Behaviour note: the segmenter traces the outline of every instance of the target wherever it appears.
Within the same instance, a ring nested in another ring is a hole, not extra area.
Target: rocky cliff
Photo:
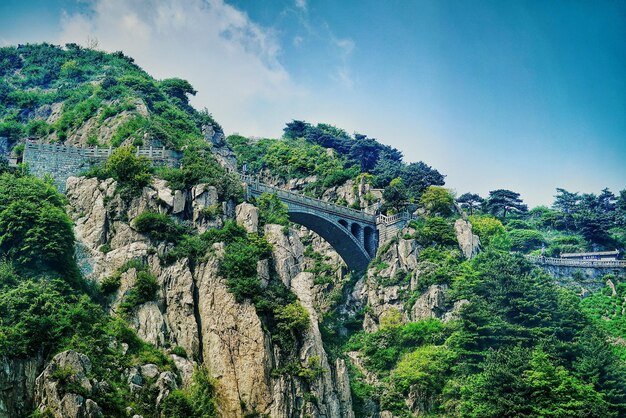
[[[70,212],[74,220],[77,239],[81,247],[81,266],[90,279],[100,283],[134,258],[145,260],[150,272],[156,277],[159,287],[157,300],[140,305],[129,321],[140,337],[164,349],[168,347],[183,347],[194,363],[205,365],[218,383],[219,406],[224,416],[241,416],[252,411],[276,417],[319,416],[352,416],[347,370],[342,360],[328,360],[319,329],[314,274],[304,271],[305,249],[297,230],[289,230],[286,234],[282,226],[266,225],[262,231],[272,246],[271,259],[259,261],[258,274],[267,281],[279,280],[292,291],[308,313],[309,324],[303,335],[296,358],[303,367],[315,363],[321,372],[308,379],[276,371],[285,367],[284,360],[252,304],[246,301],[239,303],[229,291],[218,271],[218,262],[224,250],[223,244],[217,243],[206,260],[196,263],[184,258],[169,264],[160,259],[165,244],[152,245],[149,239],[133,229],[131,221],[146,210],[189,219],[195,229],[202,230],[221,225],[230,218],[234,218],[250,232],[259,231],[258,212],[254,206],[244,203],[236,207],[230,202],[219,202],[214,188],[199,185],[187,193],[171,190],[162,182],[156,181],[138,197],[126,203],[114,193],[115,183],[111,180],[102,181],[86,178],[71,178],[66,186]],[[111,312],[115,312],[125,293],[132,287],[137,274],[136,270],[130,269],[121,274],[120,287],[108,302]],[[208,221],[201,215],[203,208],[220,205],[224,214]],[[186,376],[184,363],[179,373]]]

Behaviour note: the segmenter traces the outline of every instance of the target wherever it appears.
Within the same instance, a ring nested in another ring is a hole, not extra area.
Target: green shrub
[[[505,229],[501,221],[492,216],[486,215],[481,216],[477,215],[469,216],[469,220],[472,225],[472,231],[479,236],[482,246],[487,248],[491,243],[492,239],[505,235]]]
[[[110,245],[111,244],[106,243],[102,245],[101,245],[99,249],[99,251],[105,254],[113,250],[112,249]]]
[[[150,273],[146,271],[138,271],[134,285],[125,296],[119,306],[119,312],[124,316],[129,315],[135,308],[144,303],[151,301],[155,299],[158,288],[159,287],[155,277]]]
[[[450,350],[444,347],[439,347],[429,345],[420,347],[413,351],[404,355],[391,374],[393,383],[403,393],[407,395],[410,389],[418,390],[416,391],[426,398],[439,392],[442,388],[446,380],[447,374],[455,358],[455,354]]]
[[[450,216],[453,212],[454,197],[449,190],[438,186],[429,186],[424,192],[420,198],[420,204],[424,206],[431,214],[438,214],[442,216]]]
[[[420,235],[426,242],[433,242],[442,245],[452,245],[457,244],[456,235],[452,226],[444,219],[440,217],[431,217],[426,219],[425,223]]]
[[[268,193],[262,193],[256,200],[256,204],[259,209],[259,217],[262,224],[276,224],[285,226],[289,225],[288,213],[286,204],[282,203],[276,194]]]
[[[545,244],[545,240],[542,233],[538,231],[534,230],[524,229],[512,229],[508,234],[511,241],[511,246],[512,250],[517,251],[527,252],[533,249],[541,247],[542,244]]]
[[[183,347],[179,346],[176,346],[171,349],[171,353],[176,355],[180,357],[187,358],[188,356],[186,351]]]
[[[215,388],[216,383],[204,368],[198,368],[194,373],[191,384],[187,387],[181,390],[175,390],[167,397],[163,401],[161,408],[161,415],[170,418],[213,418],[218,416],[217,397]]]
[[[100,284],[101,292],[105,295],[109,295],[113,293],[119,289],[121,282],[121,276],[118,274],[114,274],[114,275],[104,278]]]
[[[151,163],[147,158],[136,156],[132,147],[122,147],[115,149],[104,165],[105,173],[118,181],[118,189],[123,197],[127,198],[135,196],[140,193],[142,189],[151,183]]]
[[[151,212],[147,211],[140,214],[134,219],[133,224],[137,231],[146,235],[152,240],[159,241],[165,241],[175,243],[179,241],[184,233],[187,232],[186,228],[180,225],[168,215]]]

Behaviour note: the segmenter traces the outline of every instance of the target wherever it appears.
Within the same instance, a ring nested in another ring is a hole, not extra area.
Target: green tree
[[[474,210],[480,207],[480,206],[485,200],[477,194],[467,193],[462,194],[457,200],[461,207],[469,209],[470,213],[470,216],[474,214]]]
[[[493,238],[496,237],[505,235],[506,231],[501,221],[494,217],[487,215],[480,216],[478,215],[469,216],[469,220],[472,225],[472,231],[479,236],[482,246],[485,247],[489,246]]]
[[[388,187],[387,186],[383,192],[384,205],[380,208],[383,213],[387,213],[392,212],[396,213],[402,211],[406,205],[408,197],[405,185],[401,178],[397,178],[392,180]]]
[[[116,180],[121,188],[121,193],[126,197],[130,197],[141,192],[142,189],[151,183],[151,172],[152,170],[150,161],[146,158],[141,156],[136,156],[132,147],[121,147],[115,149],[105,164],[104,168],[106,173]]]
[[[555,417],[612,417],[617,415],[609,410],[607,402],[603,398],[602,394],[595,391],[592,385],[584,383],[569,373],[564,367],[555,365],[550,359],[546,353],[540,350],[535,350],[530,361],[530,369],[524,372],[522,379],[529,391],[529,403],[532,416]]]
[[[197,92],[189,82],[185,80],[177,78],[173,78],[162,80],[159,84],[159,86],[167,95],[180,101],[182,104],[187,105],[189,100],[188,95],[195,96]]]
[[[486,201],[486,206],[490,213],[496,216],[502,216],[502,218],[506,218],[507,213],[523,213],[528,211],[527,205],[523,204],[523,200],[520,198],[520,194],[506,189],[497,189],[499,190],[490,191],[488,199]]]
[[[262,193],[256,200],[256,204],[259,209],[260,220],[262,224],[276,224],[285,226],[289,225],[288,211],[287,205],[280,201],[277,195],[272,193]]]
[[[438,186],[429,186],[422,195],[419,202],[432,214],[438,214],[444,216],[450,216],[453,212],[454,198],[449,190]]]

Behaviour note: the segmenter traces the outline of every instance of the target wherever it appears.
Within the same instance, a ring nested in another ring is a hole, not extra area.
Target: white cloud
[[[279,60],[281,49],[274,32],[252,22],[246,14],[219,0],[91,0],[89,10],[83,13],[65,14],[62,18],[62,32],[57,42],[62,43],[70,42],[83,43],[89,38],[96,38],[100,48],[109,51],[122,50],[156,78],[180,77],[189,80],[198,91],[198,96],[192,100],[196,106],[208,108],[227,131],[237,130],[245,134],[269,135],[289,119],[288,110],[306,92],[294,82]]]
[[[295,6],[300,9],[306,11],[307,9],[307,0],[295,0]]]

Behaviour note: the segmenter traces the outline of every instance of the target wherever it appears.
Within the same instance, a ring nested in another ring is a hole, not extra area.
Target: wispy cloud
[[[307,0],[295,0],[295,5],[297,8],[302,10],[305,11],[307,10]]]
[[[332,43],[338,51],[339,61],[339,65],[335,68],[335,72],[332,76],[333,79],[341,83],[345,88],[352,89],[354,86],[354,79],[350,65],[350,58],[355,48],[355,43],[350,39],[345,38],[343,39],[339,39],[332,37]]]
[[[279,59],[281,48],[274,32],[255,23],[244,13],[220,0],[90,0],[88,11],[71,14],[64,14],[62,18],[62,32],[57,42],[81,42],[90,38],[97,38],[100,48],[109,51],[122,50],[157,78],[178,77],[187,78],[199,92],[193,103],[208,107],[227,128],[238,129],[243,132],[259,129],[265,131],[261,126],[263,114],[255,104],[262,103],[288,103],[295,100],[305,92],[291,78]]]

